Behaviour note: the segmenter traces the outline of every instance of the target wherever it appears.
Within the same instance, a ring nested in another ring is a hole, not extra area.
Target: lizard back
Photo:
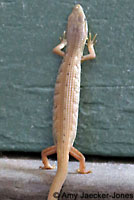
[[[53,126],[53,131],[54,139],[56,144],[64,145],[68,145],[69,148],[73,143],[76,136],[78,116],[79,99],[80,93],[80,85],[81,63],[81,58],[83,54],[83,48],[84,48],[87,37],[87,22],[86,22],[84,13],[82,9],[78,7],[74,7],[74,8],[71,14],[68,19],[67,34],[66,32],[67,42],[67,46],[64,58],[62,63],[60,67],[56,82],[55,88],[54,101]]]

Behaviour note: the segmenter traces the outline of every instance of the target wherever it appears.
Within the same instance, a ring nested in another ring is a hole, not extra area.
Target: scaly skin
[[[80,169],[77,171],[80,173],[90,173],[90,171],[85,171],[85,159],[83,155],[77,150],[73,146],[74,141],[76,136],[78,116],[78,112],[80,91],[80,83],[81,65],[81,61],[95,58],[95,53],[93,47],[96,35],[92,42],[90,34],[88,42],[88,47],[90,54],[83,56],[83,51],[87,38],[87,32],[88,34],[87,26],[87,22],[82,8],[80,5],[76,5],[73,10],[68,19],[68,22],[66,36],[57,47],[53,49],[54,52],[64,57],[63,61],[60,67],[56,82],[55,88],[54,101],[53,126],[53,133],[55,144],[55,146],[49,148],[42,151],[42,158],[44,165],[43,169],[52,169],[53,167],[48,163],[47,156],[53,153],[57,153],[58,167],[56,175],[51,186],[50,191],[48,196],[48,200],[54,200],[53,194],[57,192],[59,193],[67,175],[68,162],[69,156],[69,152],[73,156],[80,161]],[[62,52],[61,50],[67,43],[66,53]]]

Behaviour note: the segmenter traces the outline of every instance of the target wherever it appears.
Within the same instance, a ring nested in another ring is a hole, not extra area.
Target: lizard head
[[[87,22],[83,9],[80,4],[76,4],[78,5],[75,5],[73,9],[71,14],[70,14],[68,18],[67,33],[67,40],[70,40],[70,37],[72,41],[73,37],[75,39],[83,41],[85,44],[85,42],[87,38],[87,34],[88,30],[87,26]]]

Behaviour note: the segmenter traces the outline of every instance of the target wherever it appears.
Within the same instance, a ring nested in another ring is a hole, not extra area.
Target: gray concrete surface
[[[78,162],[74,162],[70,161],[69,164],[68,175],[63,187],[60,199],[66,199],[70,200],[79,199],[123,199],[134,199],[134,164],[125,163],[107,162],[86,162],[87,169],[92,170],[92,173],[87,175],[77,174],[76,170],[78,167]],[[51,171],[40,170],[39,167],[42,164],[40,160],[28,159],[18,159],[0,158],[0,200],[43,200],[47,199],[48,191],[56,172],[56,169]],[[56,164],[56,161],[51,161],[52,164]],[[82,198],[83,193],[85,194],[85,198]],[[115,192],[116,194],[116,198],[113,198]]]

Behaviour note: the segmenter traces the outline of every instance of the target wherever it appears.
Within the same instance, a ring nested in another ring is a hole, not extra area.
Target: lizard
[[[81,66],[81,62],[87,60],[94,59],[96,56],[94,48],[94,44],[96,43],[96,34],[91,40],[91,32],[88,38],[88,29],[87,22],[82,6],[78,4],[74,6],[71,14],[68,16],[67,31],[63,35],[60,44],[56,46],[53,50],[53,52],[63,57],[62,63],[59,69],[58,75],[56,80],[54,96],[53,119],[53,134],[55,145],[49,147],[42,151],[42,161],[44,165],[41,169],[52,169],[55,167],[50,165],[47,156],[52,154],[57,153],[57,160],[58,162],[57,171],[51,186],[48,196],[48,200],[54,200],[54,193],[59,194],[62,186],[67,176],[68,168],[69,154],[77,159],[80,163],[78,173],[87,174],[92,171],[86,171],[85,166],[85,158],[82,153],[72,146],[74,142],[76,136],[78,119],[78,114],[80,91],[80,84]],[[87,43],[89,54],[83,56],[83,51],[87,40]],[[66,45],[66,51],[61,51]]]

